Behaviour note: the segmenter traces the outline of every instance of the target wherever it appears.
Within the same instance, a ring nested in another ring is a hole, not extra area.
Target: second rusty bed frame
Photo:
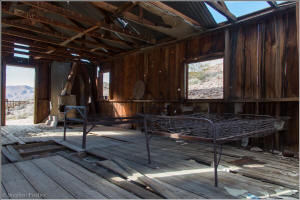
[[[82,148],[86,149],[86,135],[97,125],[107,125],[109,126],[119,124],[142,124],[146,140],[146,145],[148,161],[149,165],[151,163],[150,146],[150,140],[153,135],[159,135],[177,139],[191,140],[212,143],[213,145],[214,157],[213,161],[214,171],[215,186],[218,187],[218,167],[222,153],[222,144],[235,140],[239,140],[246,137],[259,137],[271,134],[283,128],[284,123],[288,118],[277,119],[270,116],[262,115],[235,115],[225,115],[221,117],[213,114],[196,114],[185,116],[168,116],[152,115],[138,114],[132,117],[102,118],[104,117],[87,117],[86,106],[64,106],[64,140],[66,140],[67,123],[72,122],[83,123],[83,131]],[[81,118],[68,118],[67,113],[71,110],[75,110],[79,113]],[[87,131],[87,125],[91,125],[91,126]],[[246,117],[243,120],[240,116]],[[253,121],[254,118],[258,121]]]

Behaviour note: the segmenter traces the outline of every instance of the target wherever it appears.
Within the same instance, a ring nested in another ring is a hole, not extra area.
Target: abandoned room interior
[[[47,2],[37,1],[2,1],[1,6],[1,156],[1,198],[96,199],[196,199],[200,198],[215,199],[299,198],[299,2],[293,1],[144,1],[96,2],[64,1]]]

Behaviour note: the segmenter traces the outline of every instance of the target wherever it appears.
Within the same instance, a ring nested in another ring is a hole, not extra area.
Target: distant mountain
[[[6,99],[11,100],[19,101],[23,100],[27,100],[34,99],[34,88],[26,85],[18,85],[16,86],[7,86],[6,89]]]

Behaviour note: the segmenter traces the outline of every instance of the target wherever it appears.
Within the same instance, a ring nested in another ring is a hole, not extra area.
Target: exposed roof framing
[[[73,25],[72,25],[61,22],[56,20],[50,19],[47,18],[36,14],[37,13],[30,12],[26,12],[18,9],[14,9],[11,11],[5,10],[7,9],[2,9],[3,12],[7,14],[13,15],[21,17],[28,19],[30,19],[46,24],[53,26],[59,27],[64,29],[78,33],[84,32],[86,30]],[[91,33],[87,33],[86,35],[100,39],[106,39],[103,34],[101,34],[94,32],[89,32]]]
[[[20,33],[16,31],[8,30],[3,30],[2,28],[2,34],[6,35],[13,36],[20,38],[24,38],[29,40],[36,41],[44,43],[49,44],[56,46],[60,46],[58,42],[44,38],[39,37],[31,34],[24,33]],[[89,57],[89,59],[96,59],[96,57],[103,57],[103,53],[92,54],[89,50],[84,49],[84,48],[73,45],[68,45],[65,47],[74,50],[72,51],[76,50],[81,56],[84,51],[85,53],[84,55]],[[54,48],[53,47],[51,48],[50,46],[50,50]],[[104,56],[106,55],[105,53]]]
[[[51,55],[43,53],[36,52],[32,52],[32,51],[28,53],[27,52],[19,51],[13,48],[9,47],[2,47],[2,52],[11,53],[17,53],[25,55],[29,55],[30,56],[43,58],[55,60],[60,61],[73,61],[79,60],[78,58],[74,57],[68,57],[61,55],[60,56],[56,55]]]
[[[123,2],[69,2],[51,2],[33,1],[29,2],[12,3],[8,2],[3,3],[2,10],[2,51],[7,54],[18,53],[24,54],[40,58],[61,61],[86,59],[95,63],[102,62],[118,55],[126,54],[140,49],[144,49],[154,45],[161,45],[165,42],[172,42],[210,31],[214,31],[249,21],[264,16],[273,12],[280,12],[286,8],[293,6],[293,3],[278,4],[274,1],[267,1],[271,7],[240,17],[234,16],[229,10],[223,1],[204,1],[209,5],[226,17],[228,21],[217,25],[204,3],[205,2],[161,2],[157,1],[135,2],[131,1]],[[23,47],[19,46],[20,49],[28,49],[29,53],[17,51],[15,43],[27,44],[31,47]]]
[[[180,12],[165,4],[161,2],[157,1],[153,1],[151,2],[140,2],[143,4],[151,4],[161,9],[169,12],[180,17],[191,24],[195,25],[196,26],[202,27],[203,28],[200,23],[195,20],[194,20]]]
[[[125,11],[121,13],[123,17],[124,17],[128,20],[142,25],[155,26],[156,26],[156,24],[140,16],[138,16],[128,11]],[[90,3],[97,7],[104,10],[109,12],[112,13],[116,13],[118,9],[118,7],[111,4],[107,3],[103,1],[98,1],[96,2],[92,2]]]
[[[37,33],[45,35],[50,36],[57,39],[65,40],[65,41],[69,39],[70,37],[65,35],[61,33],[59,33],[53,30],[49,31],[35,26],[32,26],[29,22],[23,21],[23,23],[20,23],[14,20],[12,20],[2,19],[2,24],[17,28],[24,30],[26,30]],[[102,44],[101,44],[87,40],[81,39],[77,39],[76,41],[82,44],[86,43],[87,44],[94,46],[100,49],[102,48],[118,52],[121,49]]]
[[[94,30],[99,28],[99,26],[97,25],[95,26],[94,26],[79,33],[78,33],[75,35],[69,38],[61,43],[59,44],[62,46],[64,46],[76,39],[79,38],[80,38],[84,35]]]
[[[80,22],[94,26],[94,25],[98,25],[101,29],[108,31],[113,32],[132,38],[151,44],[155,44],[155,38],[146,38],[142,35],[138,35],[132,31],[120,28],[112,24],[108,24],[104,21],[98,21],[94,19],[87,17],[73,11],[56,6],[46,2],[29,2],[23,1],[22,3],[32,6],[36,8],[41,9],[47,12],[51,12]]]
[[[278,3],[277,5],[276,1],[267,1],[267,2],[270,6],[274,8],[278,8]]]
[[[228,9],[226,5],[223,1],[207,1],[206,3],[208,4],[223,15],[231,22],[233,22],[237,21],[237,19]]]
[[[126,2],[125,4],[117,9],[115,13],[116,16],[121,15],[123,12],[131,10],[132,8],[138,4],[138,2]]]

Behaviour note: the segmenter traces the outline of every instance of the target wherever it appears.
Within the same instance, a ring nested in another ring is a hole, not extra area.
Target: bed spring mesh
[[[217,114],[211,113],[212,114],[204,113],[199,113],[195,114],[182,116],[168,116],[148,115],[146,116],[147,122],[148,132],[160,132],[173,134],[173,133],[186,136],[193,136],[199,138],[211,139],[212,142],[215,133],[217,141],[226,141],[239,140],[244,137],[261,137],[273,133],[278,130],[282,129],[284,121],[275,118],[270,116],[254,115]]]

